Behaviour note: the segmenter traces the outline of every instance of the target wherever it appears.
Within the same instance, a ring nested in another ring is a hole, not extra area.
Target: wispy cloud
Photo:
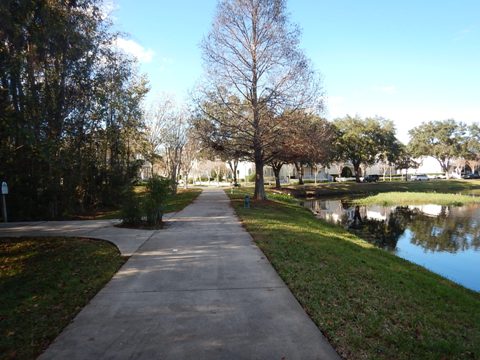
[[[115,43],[115,46],[126,53],[131,55],[138,59],[139,62],[148,63],[152,61],[155,54],[153,50],[144,48],[143,46],[133,40],[130,39],[118,38]]]
[[[377,85],[373,87],[374,92],[375,91],[380,92],[382,93],[391,95],[396,93],[397,91],[397,90],[396,86],[392,85]]]
[[[475,32],[475,27],[473,26],[468,26],[470,27],[466,27],[459,31],[455,33],[453,39],[454,41],[458,41],[464,39],[470,35],[471,34]]]

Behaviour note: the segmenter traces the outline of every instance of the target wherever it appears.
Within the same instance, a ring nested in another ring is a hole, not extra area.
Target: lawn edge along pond
[[[480,357],[480,295],[423,268],[379,249],[338,226],[332,225],[318,219],[308,210],[291,201],[253,201],[251,208],[243,208],[243,197],[250,191],[241,189],[229,194],[234,208],[246,228],[295,296],[342,357],[349,359],[410,359],[414,358],[431,359],[463,359]]]
[[[79,312],[112,277],[126,260],[114,245],[106,241],[81,238],[49,237],[32,238],[21,237],[17,238],[1,238],[0,244],[0,359],[33,359],[42,353]]]
[[[387,206],[394,205],[398,206],[411,205],[424,205],[428,204],[461,206],[467,204],[480,203],[480,197],[476,196],[463,195],[447,193],[407,192],[387,192],[359,199],[354,199],[353,203],[357,205],[380,205]]]
[[[344,182],[324,183],[320,183],[316,185],[309,184],[305,185],[291,185],[282,187],[282,191],[298,197],[305,197],[309,196],[322,197],[334,197],[348,195],[359,195],[366,196],[384,192],[428,192],[451,193],[467,193],[473,195],[480,195],[480,180],[432,180],[428,181],[403,181],[389,182],[367,183]]]

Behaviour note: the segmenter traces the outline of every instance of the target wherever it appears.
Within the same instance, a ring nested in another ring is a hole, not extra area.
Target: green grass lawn
[[[353,182],[343,183],[323,183],[316,185],[305,185],[301,186],[297,185],[284,187],[283,190],[291,193],[297,196],[304,196],[308,195],[321,196],[363,195],[371,195],[383,192],[429,192],[452,193],[459,193],[476,195],[480,195],[480,180],[431,180],[429,181],[411,181],[407,182],[403,181],[370,183],[357,183]]]
[[[196,188],[182,189],[179,188],[177,194],[172,196],[167,199],[165,208],[164,213],[172,212],[176,212],[181,210],[187,206],[196,199],[201,192],[201,189]],[[117,219],[121,217],[120,210],[110,210],[112,211],[100,212],[88,218],[101,220],[110,219]],[[145,186],[136,186],[134,189],[135,193],[140,197],[144,195],[146,190]]]
[[[106,284],[125,261],[116,247],[107,242],[95,240],[72,238],[40,238],[0,238],[0,359],[35,359],[101,288]]]
[[[480,203],[480,197],[476,196],[463,195],[444,193],[413,192],[412,192],[386,192],[364,198],[354,200],[354,203],[361,205],[374,205],[374,204],[387,206],[392,205],[400,205],[427,204],[450,205],[455,205],[459,206],[472,203]]]
[[[197,188],[191,189],[179,189],[177,194],[173,197],[169,198],[166,204],[164,212],[166,213],[171,212],[175,212],[180,211],[194,201],[200,194],[202,190]]]
[[[347,359],[480,359],[480,294],[464,288],[421,267],[379,249],[337,226],[328,224],[315,218],[312,213],[296,204],[274,201],[253,202],[250,209],[243,209],[243,190],[230,194],[234,208],[253,238],[310,316],[340,354]]]

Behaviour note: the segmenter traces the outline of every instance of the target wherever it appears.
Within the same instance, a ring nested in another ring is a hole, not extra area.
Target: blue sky
[[[451,118],[469,123],[480,120],[480,0],[409,0],[395,1],[373,0],[289,0],[288,5],[292,21],[302,28],[301,46],[323,77],[327,108],[324,115],[329,119],[346,115],[381,116],[394,120],[401,140],[408,141],[407,130],[425,121]],[[116,28],[129,34],[121,46],[139,57],[140,70],[148,75],[152,90],[149,101],[163,93],[172,93],[180,100],[184,99],[202,75],[202,64],[199,42],[209,32],[217,0],[136,0],[115,0],[112,15]]]

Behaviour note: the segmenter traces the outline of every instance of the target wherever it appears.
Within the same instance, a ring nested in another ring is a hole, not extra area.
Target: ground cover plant
[[[342,357],[349,359],[473,359],[480,358],[480,294],[464,288],[421,267],[379,249],[341,228],[316,219],[311,212],[295,204],[277,201],[252,202],[251,208],[243,208],[243,198],[247,190],[243,189],[230,195],[234,207],[246,228],[299,301]]]
[[[1,238],[0,246],[0,359],[35,359],[90,300],[111,278],[125,261],[115,246],[104,241],[86,239],[42,237],[43,238]]]

